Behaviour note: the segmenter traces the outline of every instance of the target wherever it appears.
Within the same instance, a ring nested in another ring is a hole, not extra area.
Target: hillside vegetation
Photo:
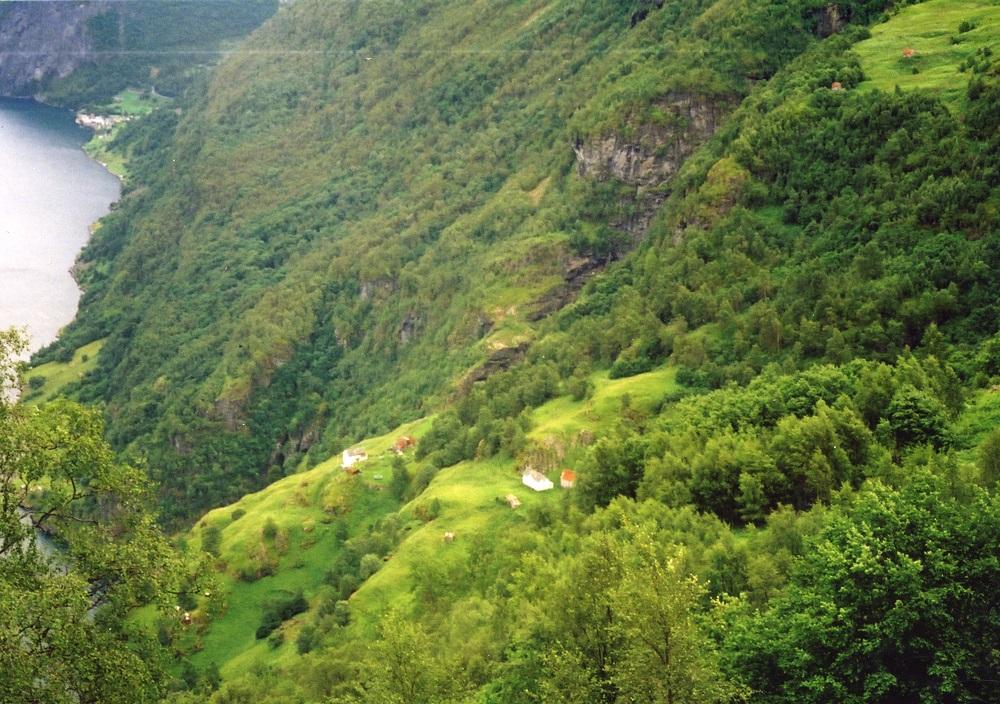
[[[667,0],[623,2],[297,2],[284,6],[195,93],[122,129],[112,147],[129,154],[129,191],[81,257],[85,295],[77,321],[35,362],[46,363],[103,339],[96,365],[62,391],[105,408],[110,439],[126,457],[144,457],[181,540],[212,555],[216,584],[181,606],[190,618],[134,616],[174,656],[174,702],[429,702],[493,704],[667,702],[976,702],[994,698],[1000,611],[1000,399],[1000,66],[988,48],[1000,27],[994,5],[956,0],[920,4]],[[565,467],[577,472],[575,487],[534,494],[519,479],[531,467],[556,480]],[[361,443],[370,455],[357,476],[340,470],[339,451]],[[952,51],[930,16],[954,22]],[[399,458],[389,448],[404,434],[418,441]]]
[[[476,364],[499,369],[518,359],[542,319],[568,302],[590,274],[634,248],[675,183],[684,158],[708,141],[749,88],[814,42],[824,18],[822,5],[605,3],[326,3],[305,1],[284,7],[246,46],[218,68],[204,97],[124,129],[116,143],[131,154],[129,192],[83,254],[85,297],[76,323],[55,347],[38,356],[42,363],[98,338],[107,338],[97,369],[72,391],[79,399],[105,401],[113,443],[148,455],[171,515],[188,516],[325,457],[354,438],[381,432],[433,409]],[[859,22],[879,8],[859,3],[851,11]]]

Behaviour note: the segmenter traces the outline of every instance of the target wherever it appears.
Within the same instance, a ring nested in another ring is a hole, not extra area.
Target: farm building
[[[510,507],[510,508],[515,509],[521,506],[521,502],[514,494],[509,494],[505,496],[505,500]]]
[[[397,454],[402,454],[407,449],[416,446],[416,440],[411,436],[402,436],[395,441],[393,448]]]
[[[554,483],[541,473],[533,469],[527,469],[522,475],[522,483],[535,491],[545,491],[554,488]]]
[[[367,452],[362,448],[351,448],[343,451],[342,458],[342,469],[349,469],[358,463],[367,460],[368,458]]]
[[[572,470],[566,469],[562,471],[560,478],[560,484],[562,488],[572,488],[575,486],[576,478],[576,473]]]

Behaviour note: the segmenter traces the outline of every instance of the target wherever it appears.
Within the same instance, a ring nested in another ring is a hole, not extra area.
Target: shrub
[[[311,651],[315,646],[318,640],[318,636],[316,627],[312,625],[307,625],[302,628],[296,642],[296,647],[299,654],[305,654]]]
[[[202,530],[202,547],[205,552],[215,557],[220,557],[221,539],[221,529],[216,525],[206,525]]]
[[[370,553],[363,556],[360,561],[359,574],[361,580],[366,580],[381,568],[382,561],[378,554]]]
[[[286,620],[308,609],[308,604],[302,592],[280,594],[269,603],[265,607],[261,622],[256,631],[256,636],[258,640],[268,636]]]
[[[339,626],[344,627],[348,625],[350,621],[350,605],[348,601],[344,600],[338,600],[335,605],[333,613],[334,621]]]

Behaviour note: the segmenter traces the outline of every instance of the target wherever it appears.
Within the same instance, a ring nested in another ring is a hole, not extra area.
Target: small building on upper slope
[[[540,472],[529,468],[522,475],[522,483],[526,486],[536,491],[544,491],[553,489],[554,485],[553,482]]]
[[[362,448],[351,448],[343,451],[342,458],[342,468],[346,470],[351,468],[358,463],[367,460],[368,458],[367,452]]]

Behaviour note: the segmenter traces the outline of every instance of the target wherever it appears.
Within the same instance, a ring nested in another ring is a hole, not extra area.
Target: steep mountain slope
[[[177,615],[135,614],[176,657],[176,702],[414,702],[534,704],[541,702],[815,702],[984,701],[994,696],[1000,612],[1000,394],[1000,66],[992,56],[997,10],[974,0],[940,0],[892,9],[882,3],[660,2],[299,2],[287,6],[219,69],[203,93],[128,127],[118,141],[135,175],[128,197],[101,228],[80,264],[88,292],[80,317],[57,346],[40,356],[91,370],[67,391],[106,404],[112,437],[125,452],[146,455],[171,517],[179,519],[276,478],[270,486],[202,516],[184,539],[213,555],[217,584],[179,597]],[[565,467],[577,473],[574,488],[530,495],[518,473],[532,468],[558,481]],[[367,435],[359,475],[341,471],[335,451]],[[417,435],[417,447],[396,458],[389,446],[401,435]],[[94,367],[83,367],[83,344],[101,349]],[[956,24],[947,40],[929,16]]]
[[[114,443],[148,454],[173,514],[188,514],[253,488],[340,448],[347,439],[383,430],[422,413],[480,363],[475,379],[520,358],[536,321],[570,301],[589,274],[636,246],[687,155],[710,138],[742,95],[833,26],[824,5],[808,2],[781,7],[752,2],[446,3],[330,3],[301,0],[283,8],[246,48],[220,66],[205,94],[178,115],[164,112],[123,135],[122,147],[132,152],[135,187],[101,229],[83,258],[86,293],[77,323],[41,362],[106,336],[98,366],[74,391],[83,399],[106,401]],[[847,3],[836,16],[863,21],[879,6],[874,3]]]

